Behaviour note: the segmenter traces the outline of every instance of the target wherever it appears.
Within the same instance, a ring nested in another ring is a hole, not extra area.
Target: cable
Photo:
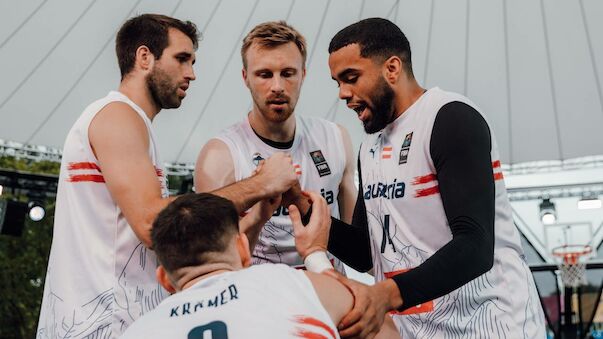
[[[54,45],[40,61],[36,65],[28,74],[17,86],[8,96],[0,105],[1,110],[5,105],[20,89],[39,68],[44,62],[54,51],[62,42],[69,34],[91,8],[97,0],[92,0],[82,13],[78,17],[76,20],[67,30]]]
[[[513,148],[512,125],[512,116],[511,95],[510,74],[509,57],[508,36],[508,22],[506,0],[502,0],[503,8],[503,21],[504,31],[503,29],[504,37],[505,61],[506,82],[507,100],[508,135],[509,149],[509,163],[512,164],[513,162]]]
[[[546,19],[546,14],[544,8],[544,4],[543,0],[540,0],[540,7],[542,14],[542,20],[544,39],[546,51],[547,61],[547,66],[550,77],[550,88],[552,97],[553,111],[555,120],[556,128],[555,128],[557,136],[559,156],[562,161],[564,158],[564,154],[562,148],[562,142],[561,137],[559,120],[556,94],[554,77],[552,67],[550,51],[549,42]]]
[[[0,49],[2,49],[8,41],[12,39],[24,25],[28,23],[29,21],[40,9],[48,0],[43,0],[30,14],[14,31],[10,33],[6,39],[1,43],[0,44]]]
[[[72,92],[79,84],[80,82],[92,67],[113,39],[116,34],[117,33],[113,33],[110,37],[103,45],[102,47],[69,89],[63,96],[59,101],[53,108],[46,116],[42,122],[34,129],[33,133],[29,136],[25,142],[27,144],[31,143],[32,140],[37,134],[45,125],[52,117],[67,98]],[[130,17],[134,11],[134,10],[142,0],[137,0],[137,1],[127,14],[126,18]]]
[[[185,148],[190,140],[200,121],[208,107],[218,87],[222,80],[226,70],[238,46],[238,42],[242,39],[245,33],[260,0],[256,0],[253,7],[248,16],[246,22],[242,27],[239,37],[231,50],[229,55],[221,71],[219,76],[212,89],[209,96],[204,105],[193,125],[193,127],[188,134],[175,158],[177,163],[180,158]]]

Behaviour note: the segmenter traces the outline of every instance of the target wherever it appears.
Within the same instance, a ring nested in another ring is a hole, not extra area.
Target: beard
[[[252,93],[252,97],[255,105],[258,109],[261,115],[267,120],[273,123],[281,123],[287,120],[293,113],[296,103],[296,101],[291,100],[290,96],[285,95],[269,96],[267,99],[263,100]],[[275,109],[270,107],[271,104],[277,102],[283,102],[287,102],[282,109]]]
[[[383,77],[379,77],[379,81],[375,87],[374,91],[369,96],[372,105],[367,103],[367,108],[372,112],[372,117],[363,123],[364,129],[366,133],[371,134],[375,133],[383,129],[392,121],[395,114],[394,99],[395,94],[392,88],[388,84]]]
[[[181,105],[182,99],[178,94],[178,85],[172,83],[172,81],[168,73],[157,67],[155,67],[151,73],[146,77],[147,86],[156,105],[161,109],[177,108]]]

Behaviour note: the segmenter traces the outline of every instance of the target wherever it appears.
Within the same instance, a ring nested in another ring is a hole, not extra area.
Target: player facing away
[[[206,193],[185,195],[177,199],[160,213],[154,224],[152,232],[153,245],[161,265],[157,270],[157,278],[166,289],[174,294],[166,299],[155,309],[134,323],[121,338],[188,338],[192,339],[211,338],[215,339],[238,338],[340,338],[335,324],[352,307],[353,299],[351,293],[337,280],[325,275],[299,270],[280,264],[267,264],[250,266],[251,258],[247,236],[238,229],[238,215],[232,203],[226,199]],[[325,200],[315,193],[311,193],[310,197],[313,201],[313,211],[307,227],[302,225],[299,213],[291,212],[297,230],[306,231],[306,228],[327,227],[330,222],[329,209]],[[397,337],[397,332],[391,320],[386,321],[379,335],[383,338]],[[279,204],[264,206],[270,211]]]
[[[197,192],[205,192],[249,177],[262,160],[277,152],[286,152],[291,155],[302,189],[321,193],[327,201],[333,215],[350,222],[356,193],[353,181],[355,163],[349,136],[344,128],[323,119],[299,116],[294,112],[305,76],[306,44],[304,36],[283,21],[262,23],[253,28],[244,39],[241,51],[243,66],[242,74],[245,84],[249,89],[253,103],[252,109],[242,121],[226,129],[206,144],[201,151],[195,169],[195,186]],[[302,266],[302,260],[295,249],[292,226],[285,206],[275,211],[273,216],[257,234],[247,233],[253,248],[253,263],[284,263],[291,266]],[[335,266],[340,270],[339,261],[335,260]]]

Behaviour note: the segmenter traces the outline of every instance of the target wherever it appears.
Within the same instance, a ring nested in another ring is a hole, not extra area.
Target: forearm
[[[246,211],[259,201],[268,197],[267,190],[263,187],[263,183],[256,175],[221,188],[211,192],[211,193],[227,199],[233,202],[238,213],[241,213]]]
[[[340,220],[332,218],[328,249],[331,253],[348,265],[356,270],[363,272],[370,270],[373,266],[373,260],[371,252],[366,211],[361,192],[359,192],[352,219],[352,224],[347,224]]]

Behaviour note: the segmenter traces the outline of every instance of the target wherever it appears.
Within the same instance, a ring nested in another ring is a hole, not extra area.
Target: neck
[[[410,78],[412,79],[408,79],[398,86],[395,91],[395,104],[396,114],[394,120],[404,113],[404,112],[420,98],[426,90],[420,86],[414,78]]]
[[[143,110],[149,119],[152,121],[157,114],[159,113],[160,109],[153,99],[144,79],[134,78],[134,75],[130,75],[123,79],[118,90],[125,95]]]
[[[241,268],[229,263],[213,263],[200,266],[188,267],[181,268],[172,273],[172,276],[177,277],[177,280],[175,285],[177,290],[180,291],[188,288],[192,286],[196,283],[202,280],[221,273],[237,270]]]
[[[291,114],[288,119],[282,122],[273,122],[269,121],[260,113],[255,106],[254,109],[248,114],[250,124],[254,131],[263,138],[278,142],[288,142],[294,139],[296,123],[295,120],[295,115]]]

